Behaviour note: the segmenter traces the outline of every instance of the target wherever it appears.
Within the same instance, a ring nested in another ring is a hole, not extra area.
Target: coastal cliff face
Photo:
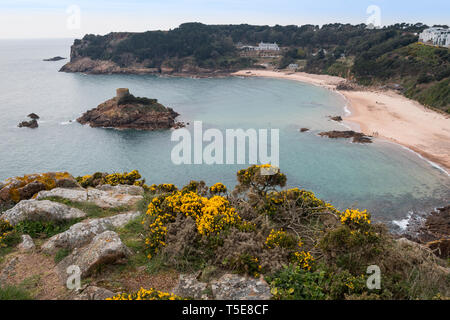
[[[156,99],[138,98],[128,93],[128,89],[123,95],[119,95],[121,89],[118,89],[118,96],[108,100],[101,104],[96,108],[89,110],[76,120],[82,124],[88,124],[92,127],[100,127],[126,129],[155,130],[175,128],[181,125],[174,120],[179,114],[172,109],[159,104]]]
[[[192,23],[182,25],[178,28],[168,31],[152,31],[141,33],[111,33],[105,36],[87,35],[80,39],[75,40],[71,48],[70,62],[63,66],[60,71],[65,72],[79,72],[95,74],[125,73],[132,74],[150,74],[201,75],[229,73],[253,65],[253,59],[239,56],[236,47],[231,39],[222,39],[205,25]]]

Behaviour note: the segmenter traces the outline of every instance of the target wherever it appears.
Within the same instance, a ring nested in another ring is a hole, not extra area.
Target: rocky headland
[[[136,97],[129,93],[129,89],[121,88],[117,90],[117,96],[104,102],[97,107],[88,111],[76,120],[82,124],[88,124],[92,127],[98,127],[124,129],[155,130],[178,128],[185,124],[174,121],[179,114],[172,109],[166,107],[159,103],[156,99],[152,99]]]

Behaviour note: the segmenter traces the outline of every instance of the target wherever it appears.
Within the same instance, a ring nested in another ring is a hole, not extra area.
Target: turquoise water
[[[380,140],[368,145],[353,144],[345,140],[333,140],[316,136],[319,131],[345,129],[342,125],[329,120],[327,115],[343,115],[345,103],[343,98],[322,88],[286,80],[254,78],[247,79],[235,78],[211,79],[171,78],[130,75],[90,75],[61,73],[57,72],[65,62],[43,62],[42,59],[59,55],[68,57],[72,40],[1,40],[0,48],[0,179],[28,173],[63,170],[79,175],[100,171],[112,172],[138,169],[150,184],[168,182],[182,185],[193,179],[203,179],[209,184],[220,181],[232,187],[235,183],[235,172],[247,165],[173,165],[169,154],[176,143],[170,141],[171,131],[150,132],[93,128],[69,121],[77,118],[85,111],[114,96],[116,87],[128,87],[134,95],[156,98],[165,105],[172,107],[181,114],[181,120],[191,123],[195,120],[202,120],[205,128],[280,129],[280,168],[288,177],[288,184],[312,190],[319,196],[341,208],[352,206],[370,209],[376,218],[382,220],[402,219],[412,210],[428,210],[447,203],[450,199],[450,182],[448,176],[411,152],[393,144]],[[33,111],[41,117],[38,129],[17,128],[17,124]],[[301,127],[312,128],[309,132],[299,133]]]

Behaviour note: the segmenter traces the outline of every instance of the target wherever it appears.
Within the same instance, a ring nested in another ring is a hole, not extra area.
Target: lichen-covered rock
[[[58,188],[47,191],[42,191],[37,194],[36,199],[42,199],[50,197],[58,197],[76,202],[81,202],[86,201],[91,202],[102,208],[112,208],[126,206],[131,206],[143,198],[142,194],[145,192],[141,186],[133,186],[123,185],[113,186],[105,185],[98,188],[78,189],[70,189]]]
[[[145,194],[144,193],[144,189],[142,187],[133,185],[119,185],[113,186],[106,184],[105,185],[101,185],[96,188],[103,191],[111,192],[114,194],[127,194],[136,196]]]
[[[10,274],[13,273],[19,261],[19,258],[17,257],[13,257],[5,266],[0,273],[0,288],[2,288],[6,283]]]
[[[35,249],[35,245],[32,238],[28,235],[22,235],[22,241],[18,246],[19,250],[27,252]]]
[[[83,221],[73,225],[66,231],[53,236],[43,244],[41,248],[48,253],[53,253],[62,248],[71,249],[79,248],[90,242],[95,236],[104,232],[104,231],[111,230],[115,228],[119,228],[124,226],[129,222],[139,217],[141,213],[137,212],[129,212],[131,213],[120,214],[110,217],[88,220]]]
[[[211,285],[213,295],[216,300],[268,300],[272,298],[269,285],[262,278],[258,279],[244,277],[234,274],[225,274],[219,279],[212,282]]]
[[[86,217],[86,213],[78,209],[72,208],[66,205],[46,200],[41,201],[32,199],[33,200],[24,200],[20,202],[12,208],[3,213],[0,217],[1,218],[8,221],[13,226],[22,221],[65,221],[73,219],[82,218]]]
[[[132,253],[122,242],[118,234],[112,231],[106,231],[94,237],[91,243],[84,247],[79,249],[75,249],[72,253],[61,261],[57,266],[59,274],[64,283],[65,283],[69,275],[67,272],[68,267],[73,266],[78,266],[81,272],[80,277],[84,278],[88,276],[100,265],[124,262],[127,257]]]
[[[197,275],[193,274],[194,275],[181,274],[177,284],[173,291],[173,293],[181,297],[197,299],[206,300],[209,298],[207,294],[208,288],[208,284],[203,282],[198,281]]]
[[[0,183],[0,208],[10,208],[20,201],[30,199],[37,193],[43,190],[50,190],[58,187],[67,188],[74,188],[79,186],[75,179],[67,172],[48,172],[50,173],[35,174],[18,177],[10,178]]]
[[[89,286],[77,293],[73,300],[105,300],[114,296],[115,294],[111,291],[107,289],[98,287],[96,286]]]
[[[75,202],[80,202],[87,201],[87,190],[80,188],[81,189],[56,188],[51,190],[45,191],[40,191],[35,198],[39,200],[51,197],[57,197],[69,200]]]

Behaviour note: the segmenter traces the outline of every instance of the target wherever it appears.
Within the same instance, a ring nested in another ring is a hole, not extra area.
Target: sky
[[[404,22],[411,23],[422,22],[429,25],[438,24],[450,24],[450,0],[444,0],[331,0],[163,0],[0,0],[0,38],[78,38],[88,33],[95,34],[104,34],[121,31],[140,32],[150,30],[166,30],[174,28],[185,22],[200,22],[208,24],[239,24],[244,23],[260,25],[295,25],[312,24],[319,25],[336,22],[357,24],[371,22],[382,25]]]

